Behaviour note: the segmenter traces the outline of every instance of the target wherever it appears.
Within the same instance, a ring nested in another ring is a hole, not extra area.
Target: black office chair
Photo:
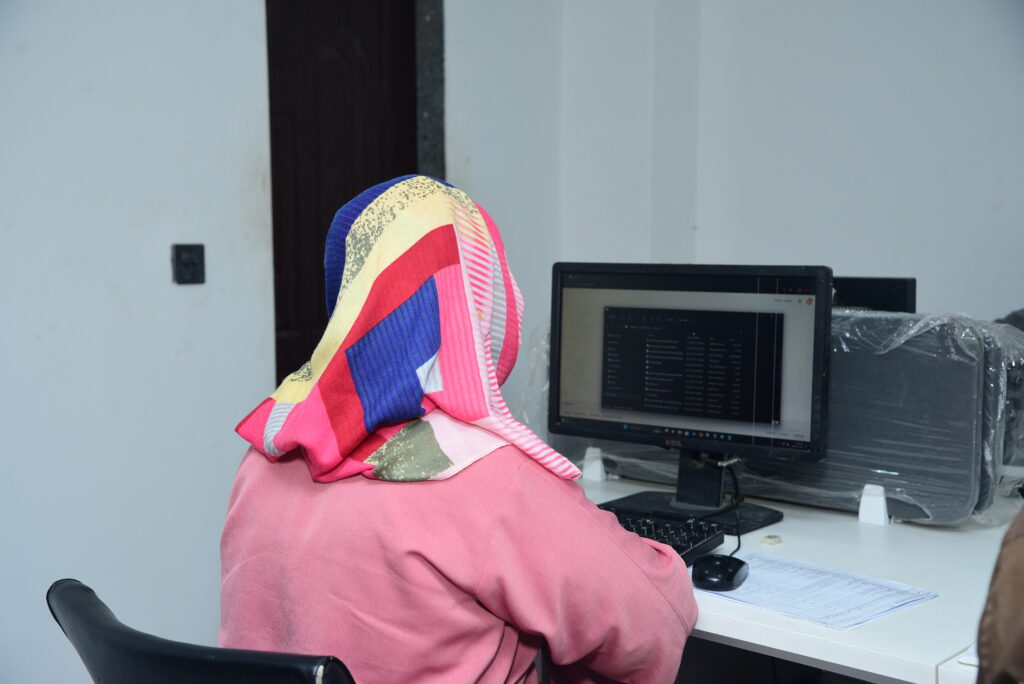
[[[106,684],[182,684],[230,684],[237,681],[252,684],[354,684],[354,680],[344,664],[333,656],[314,656],[208,647],[167,640],[135,630],[121,623],[89,587],[74,579],[63,579],[51,584],[46,597],[51,613],[79,654],[94,681]]]

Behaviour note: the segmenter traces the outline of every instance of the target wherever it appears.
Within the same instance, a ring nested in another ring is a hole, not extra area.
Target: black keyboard
[[[626,529],[646,538],[668,545],[678,552],[687,566],[691,566],[696,559],[707,554],[724,543],[724,533],[720,525],[694,518],[684,519],[664,518],[610,509],[616,515],[620,524]]]

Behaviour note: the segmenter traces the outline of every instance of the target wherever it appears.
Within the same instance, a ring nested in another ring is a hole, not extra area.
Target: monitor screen
[[[553,275],[549,426],[551,432],[747,456],[769,453],[806,461],[824,457],[824,402],[830,329],[831,271],[826,267],[669,265],[557,263]]]

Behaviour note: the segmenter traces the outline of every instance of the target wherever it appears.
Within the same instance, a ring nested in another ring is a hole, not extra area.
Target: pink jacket
[[[505,446],[447,480],[396,483],[355,477],[327,484],[314,482],[301,458],[272,463],[253,449],[246,454],[237,475],[222,539],[222,618],[219,642],[222,646],[337,655],[360,682],[535,682],[534,658],[545,640],[560,680],[576,681],[673,682],[685,642],[696,621],[697,608],[684,564],[671,549],[621,530],[614,517],[587,500],[579,484],[557,478],[513,446]]]

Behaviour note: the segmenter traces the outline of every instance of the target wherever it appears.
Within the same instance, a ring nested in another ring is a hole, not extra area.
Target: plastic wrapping
[[[1019,494],[1024,481],[1024,332],[1014,327],[953,314],[928,315],[835,310],[833,316],[828,403],[828,456],[819,463],[796,463],[782,459],[748,458],[739,469],[741,490],[747,495],[856,512],[865,483],[884,486],[890,512],[896,519],[935,524],[957,524],[969,519],[985,524],[1006,522],[1019,506]],[[678,456],[655,447],[553,435],[552,445],[577,461],[587,446],[600,446],[608,472],[632,478],[675,484]],[[547,400],[547,378],[540,373],[528,383],[524,403],[534,419],[529,426],[544,436]],[[541,333],[530,347],[531,360],[547,367],[547,334]]]
[[[864,484],[883,485],[891,514],[898,519],[937,524],[958,524],[973,516],[987,520],[998,493],[1013,493],[1022,482],[1015,468],[1024,462],[1020,447],[1024,429],[1020,416],[1024,333],[1014,328],[961,316],[834,311],[828,406],[828,456],[819,463],[801,464],[772,459],[748,459],[741,469],[741,487],[751,495],[856,511]]]

